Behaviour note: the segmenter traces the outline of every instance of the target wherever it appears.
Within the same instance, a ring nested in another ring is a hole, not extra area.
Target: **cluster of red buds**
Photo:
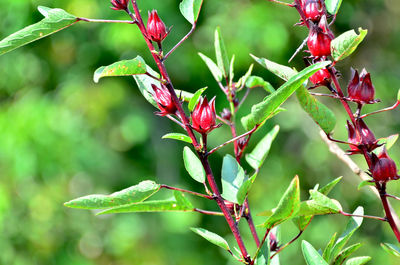
[[[347,120],[348,142],[351,149],[347,152],[351,155],[358,154],[363,154],[369,162],[369,170],[375,182],[381,183],[399,178],[395,162],[390,158],[385,150],[381,154],[377,155],[372,152],[381,145],[380,145],[372,132],[365,123],[361,114],[362,107],[366,104],[371,104],[379,102],[375,97],[375,89],[372,83],[371,76],[364,68],[359,75],[357,70],[352,69],[352,76],[347,88],[347,97],[346,99],[341,91],[333,89],[332,82],[334,77],[336,80],[337,70],[332,66],[321,69],[311,76],[310,80],[313,84],[313,88],[321,86],[326,86],[338,97],[345,101],[349,101],[357,104],[357,109],[354,114],[350,109],[351,122]],[[331,54],[331,42],[334,38],[334,35],[330,29],[327,19],[328,15],[324,0],[297,0],[295,6],[301,16],[301,22],[298,24],[306,26],[309,30],[309,34],[307,40],[308,52],[312,55],[309,57],[313,63],[326,60]],[[304,58],[306,65],[310,64],[307,58]],[[338,85],[336,81],[335,87]],[[343,103],[347,106],[347,102]]]
[[[193,111],[191,115],[192,121],[192,128],[198,132],[202,134],[206,134],[210,132],[212,130],[218,127],[216,124],[215,98],[215,96],[209,103],[206,97],[205,98],[201,98],[200,100]]]
[[[149,12],[148,16],[147,29],[147,37],[151,40],[155,42],[160,44],[167,36],[169,33],[164,23],[160,18],[156,10],[152,10],[154,11]]]
[[[111,3],[113,7],[111,7],[111,9],[116,10],[124,10],[124,11],[128,9],[129,0],[111,0]]]

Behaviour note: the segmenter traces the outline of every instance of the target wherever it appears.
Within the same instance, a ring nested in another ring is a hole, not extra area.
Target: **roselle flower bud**
[[[361,144],[365,146],[366,146],[367,150],[370,152],[377,148],[379,145],[378,144],[378,140],[376,140],[375,136],[362,119],[359,119],[357,122],[357,130],[359,131],[361,139]]]
[[[279,248],[279,243],[275,234],[271,232],[270,235],[270,250],[273,251],[277,251]]]
[[[112,9],[115,10],[127,10],[129,2],[129,0],[111,0],[111,4],[114,6],[110,8]]]
[[[314,25],[310,30],[310,31],[307,43],[308,47],[309,50],[312,55],[317,58],[325,56],[330,56],[331,52],[330,45],[333,38],[327,34],[322,32],[322,29]]]
[[[230,121],[232,116],[232,115],[229,109],[225,108],[224,108],[222,112],[220,114],[222,118],[228,121]]]
[[[375,92],[374,86],[372,84],[371,78],[369,73],[364,69],[362,71],[360,75],[359,75],[357,70],[352,69],[352,77],[350,82],[348,86],[348,96],[350,99],[355,101],[361,104],[364,104],[374,102]]]
[[[315,22],[318,22],[321,17],[321,16],[325,14],[325,12],[323,4],[321,0],[304,0],[303,3],[303,9],[302,7],[305,16],[307,17],[305,18]]]
[[[191,115],[192,119],[192,125],[193,129],[202,134],[206,134],[210,132],[212,129],[216,128],[216,122],[215,101],[215,97],[209,102],[208,102],[206,97],[200,100]]]
[[[156,85],[152,84],[152,87],[154,92],[153,97],[155,100],[160,110],[159,114],[157,115],[163,116],[171,114],[175,114],[177,110],[175,105],[172,99],[171,95],[168,90],[164,85],[161,85],[161,88],[157,87]]]
[[[310,77],[310,81],[314,84],[314,87],[313,88],[321,86],[328,86],[331,82],[331,76],[329,71],[325,68],[322,69],[318,71]]]
[[[353,154],[357,154],[362,153],[360,149],[358,147],[361,143],[361,137],[357,134],[355,129],[353,125],[347,120],[347,127],[346,125],[348,132],[348,142],[352,144],[348,145],[350,146],[350,153]]]
[[[397,173],[397,168],[395,163],[389,156],[385,148],[384,149],[377,157],[374,153],[372,159],[373,160],[372,177],[373,177],[375,181],[382,182],[386,182],[390,180],[396,180],[400,178],[400,177]]]
[[[160,43],[165,39],[169,32],[168,32],[164,23],[159,17],[157,12],[158,11],[154,10],[150,12],[149,11],[147,26],[147,37],[153,41],[159,43]]]

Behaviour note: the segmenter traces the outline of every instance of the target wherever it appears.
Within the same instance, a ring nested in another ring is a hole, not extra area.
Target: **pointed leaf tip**
[[[222,237],[215,233],[214,233],[202,228],[190,228],[193,232],[199,235],[205,239],[213,244],[226,250],[230,251],[230,248],[226,240]]]
[[[179,8],[181,13],[185,18],[185,19],[189,21],[192,25],[196,23],[198,19],[201,9],[203,2],[203,0],[184,0],[179,4]]]
[[[114,63],[108,66],[103,66],[99,68],[95,71],[93,79],[95,83],[98,83],[100,79],[104,77],[125,76],[131,76],[141,74],[145,74],[147,71],[146,64],[142,57],[138,56],[134,59],[130,60],[125,60]]]

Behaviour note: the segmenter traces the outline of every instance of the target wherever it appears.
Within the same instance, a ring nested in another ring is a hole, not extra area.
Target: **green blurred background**
[[[111,193],[150,178],[161,183],[202,191],[202,187],[190,179],[182,167],[182,143],[160,139],[166,133],[180,130],[167,120],[153,115],[155,109],[142,98],[131,78],[105,78],[98,84],[93,84],[92,75],[97,67],[141,54],[152,66],[151,58],[137,29],[131,25],[81,24],[0,57],[0,264],[81,265],[118,265],[135,264],[158,265],[236,264],[225,253],[191,232],[189,226],[203,227],[223,235],[235,246],[224,219],[196,214],[128,214],[97,217],[92,212],[64,208],[63,201],[93,193]],[[252,62],[249,53],[285,64],[306,35],[305,29],[291,27],[299,19],[295,10],[261,0],[230,0],[205,1],[197,32],[168,59],[167,66],[176,88],[192,91],[209,85],[207,93],[210,97],[217,93],[217,107],[220,112],[227,105],[207,69],[197,54],[198,50],[213,58],[213,31],[217,25],[221,26],[228,52],[236,55],[236,76],[242,76]],[[324,184],[339,176],[345,177],[332,194],[349,213],[361,204],[369,215],[383,215],[380,202],[367,188],[357,191],[358,178],[331,153],[319,138],[317,125],[300,109],[294,96],[283,106],[288,110],[275,118],[253,138],[253,145],[275,124],[281,125],[281,131],[249,197],[254,213],[273,208],[295,174],[300,175],[303,199],[307,199],[307,191],[317,183]],[[350,65],[359,68],[366,67],[371,73],[381,104],[368,107],[369,111],[393,104],[400,82],[400,2],[395,0],[348,0],[343,2],[334,30],[337,34],[360,26],[369,30],[368,36],[357,52],[338,66],[343,75],[342,83],[347,84]],[[123,13],[112,11],[108,0],[16,0],[0,2],[0,39],[42,18],[36,6],[60,7],[77,16],[95,18],[126,19]],[[399,260],[388,256],[379,246],[380,242],[396,243],[389,226],[375,221],[366,220],[351,241],[365,244],[356,254],[373,256],[372,264],[399,264]],[[173,25],[172,32],[165,42],[165,47],[171,47],[191,28],[178,11],[179,0],[138,0],[144,14],[155,7],[167,25]],[[343,231],[348,218],[340,216],[316,217],[302,237],[318,248],[324,248],[333,233]],[[399,110],[367,119],[378,138],[400,132]],[[282,253],[281,260],[284,265],[304,264],[298,241]],[[322,99],[338,113],[338,123],[335,134],[338,138],[346,136],[343,111],[336,101]],[[210,145],[216,145],[229,137],[229,129],[222,128],[211,134]],[[248,112],[251,104],[259,101],[266,95],[260,90],[254,90],[240,114]],[[254,73],[263,77],[277,87],[282,82],[256,64]],[[283,239],[285,243],[297,234],[293,224],[284,224]],[[224,153],[233,151],[227,147],[214,156],[213,169],[218,173]],[[192,198],[196,206],[216,210],[215,204]],[[396,161],[400,161],[400,146],[397,142],[390,152]],[[390,184],[390,193],[400,194],[400,187],[396,181]],[[302,58],[298,55],[291,66],[303,67]],[[242,226],[246,240],[251,241],[247,228]],[[363,160],[356,158],[361,167],[365,168]],[[400,204],[394,201],[395,208],[400,212]],[[256,217],[256,223],[262,223],[263,217]],[[167,191],[162,196],[171,196]]]

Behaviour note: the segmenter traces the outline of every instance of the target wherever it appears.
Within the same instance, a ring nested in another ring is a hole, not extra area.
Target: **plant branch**
[[[294,7],[294,4],[292,3],[288,3],[277,0],[266,0],[268,1],[276,3],[287,6],[292,7]]]
[[[147,32],[142,19],[139,9],[137,5],[136,0],[132,0],[132,4],[134,9],[135,16],[129,11],[127,11],[131,18],[136,21],[138,26],[155,61],[162,77],[162,78],[166,80],[166,86],[177,109],[178,113],[187,132],[189,137],[192,139],[192,143],[197,151],[200,147],[200,146],[194,133],[190,126],[189,119],[186,115],[182,107],[182,105],[176,94],[175,90],[171,82],[171,80],[163,63],[160,58],[157,54],[153,44],[147,36]]]
[[[359,117],[362,119],[368,116],[379,113],[392,110],[396,109],[400,104],[400,101],[397,101],[393,106],[386,108],[376,111],[366,114],[365,114]]]
[[[273,255],[271,255],[270,259],[274,259],[273,258],[287,247],[293,243],[299,238],[300,238],[300,237],[304,231],[300,231],[293,239],[284,245],[280,247],[279,248]]]
[[[376,183],[376,187],[379,192],[382,203],[386,216],[386,218],[390,225],[398,241],[399,243],[400,241],[400,231],[399,231],[392,214],[392,210],[387,199],[386,192],[386,183],[380,184],[377,181]]]
[[[89,22],[98,23],[121,23],[130,24],[134,24],[137,22],[130,20],[115,20],[97,19],[79,18],[76,19],[79,21]]]
[[[339,213],[345,216],[360,217],[369,219],[373,219],[386,222],[389,221],[385,218],[375,216],[365,215],[357,215],[348,213],[341,211]]]
[[[245,217],[249,226],[250,230],[256,244],[257,248],[260,247],[260,240],[257,233],[252,217],[250,210],[250,209],[247,197],[244,203],[245,211]]]
[[[221,212],[217,212],[204,210],[196,208],[192,210],[195,212],[196,212],[207,215],[216,216],[223,216],[225,215]]]
[[[191,29],[176,45],[163,57],[163,61],[164,61],[179,47],[183,42],[189,38],[189,37],[194,31],[196,27],[196,23],[198,22],[195,22],[192,27]]]
[[[268,236],[271,230],[272,229],[267,229],[265,234],[264,235],[264,236],[258,248],[257,249],[256,253],[255,253],[254,257],[251,262],[250,265],[253,265],[256,259],[256,258],[258,255]]]
[[[197,196],[211,200],[215,199],[211,196],[206,195],[201,193],[199,193],[192,191],[178,188],[162,184],[161,186],[160,184],[160,188],[163,188],[171,190],[179,191],[193,195]]]
[[[400,198],[396,196],[388,194],[384,195],[387,197],[389,197],[400,201]]]
[[[256,126],[251,130],[241,135],[231,139],[224,143],[214,148],[208,152],[207,151],[207,156],[211,155],[213,153],[223,147],[238,140],[251,134],[259,127]]]

